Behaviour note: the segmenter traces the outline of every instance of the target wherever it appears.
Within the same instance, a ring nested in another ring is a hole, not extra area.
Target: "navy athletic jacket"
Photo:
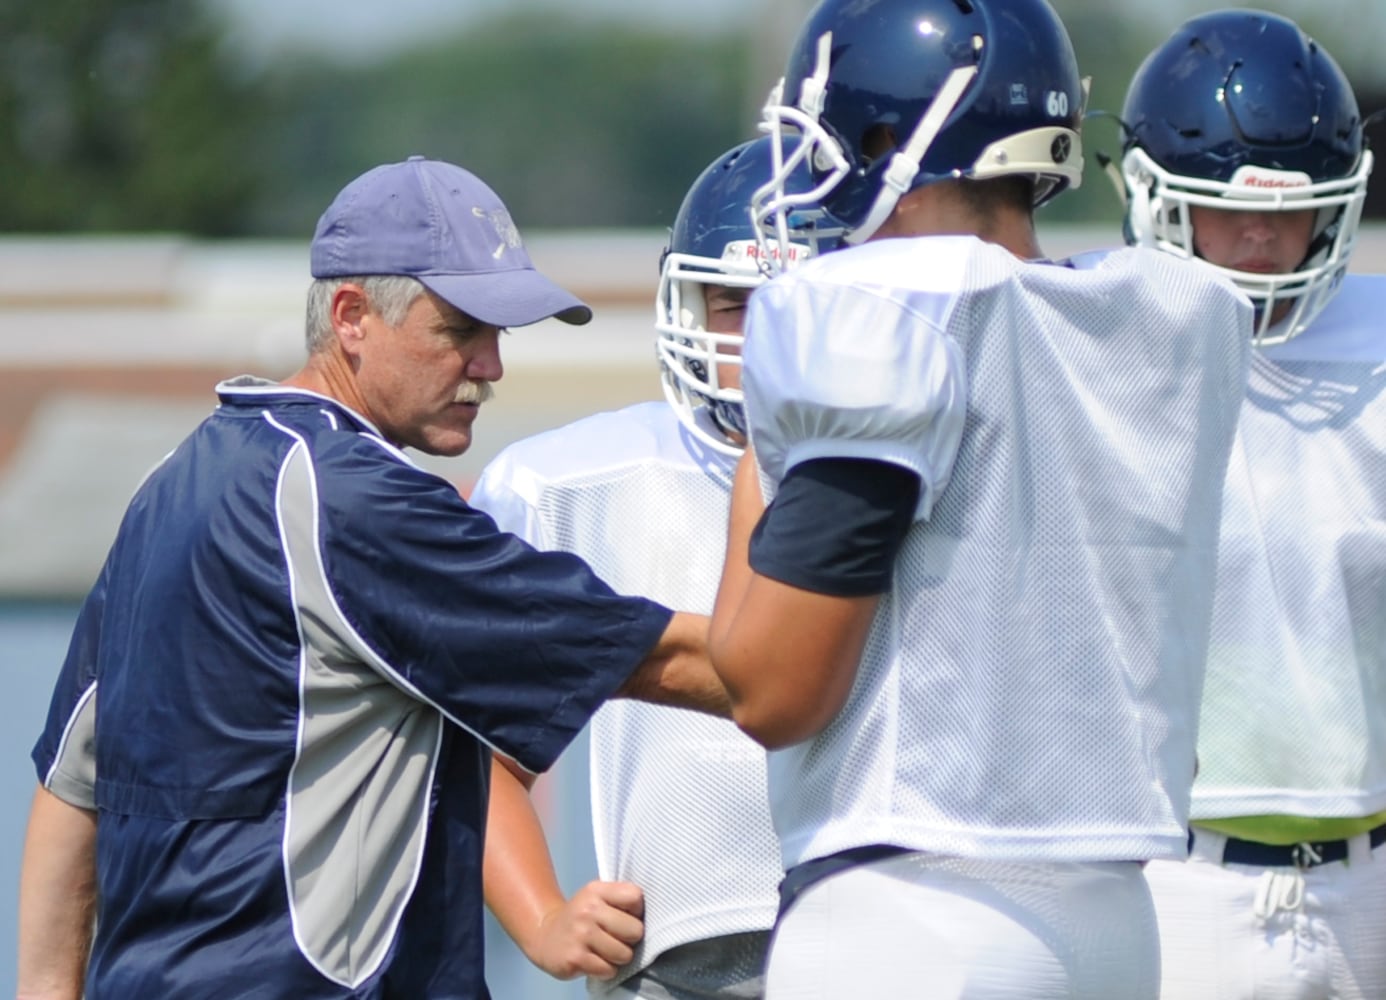
[[[574,556],[537,552],[467,505],[448,482],[415,466],[361,418],[329,398],[243,377],[217,387],[222,405],[149,476],[131,503],[99,579],[83,606],[34,758],[42,782],[62,799],[98,811],[99,925],[89,967],[88,1000],[167,997],[230,998],[485,998],[480,867],[491,746],[533,770],[544,770],[659,638],[671,613],[655,603],[615,595]]]

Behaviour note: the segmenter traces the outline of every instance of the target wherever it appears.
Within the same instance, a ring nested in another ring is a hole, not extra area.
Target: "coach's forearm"
[[[660,639],[616,695],[668,706],[684,708],[729,718],[731,709],[725,686],[713,668],[708,653],[709,617],[685,612],[675,612]]]
[[[96,813],[69,804],[41,786],[36,790],[29,818],[19,882],[19,923],[16,997],[20,1000],[81,1000],[96,911]]]

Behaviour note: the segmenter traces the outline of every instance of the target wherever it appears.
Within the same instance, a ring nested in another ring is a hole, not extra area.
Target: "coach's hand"
[[[620,967],[632,959],[634,946],[643,938],[644,895],[638,886],[625,882],[592,881],[559,906],[552,909],[541,919],[537,933],[526,949],[529,959],[552,976],[562,979],[585,975],[605,980],[612,978]]]

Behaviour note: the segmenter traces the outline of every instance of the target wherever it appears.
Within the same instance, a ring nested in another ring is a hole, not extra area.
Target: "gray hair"
[[[414,277],[400,275],[373,275],[315,279],[308,291],[306,315],[306,345],[310,355],[319,351],[332,341],[331,304],[336,291],[344,284],[350,283],[360,285],[371,304],[389,326],[398,325],[414,302],[426,292],[425,286]]]

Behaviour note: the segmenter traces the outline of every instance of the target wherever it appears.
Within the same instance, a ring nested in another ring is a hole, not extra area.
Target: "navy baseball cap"
[[[377,166],[349,183],[336,197],[319,220],[311,246],[311,274],[316,278],[386,275],[409,275],[447,302],[480,322],[503,327],[524,326],[552,317],[571,324],[585,324],[592,318],[591,307],[538,272],[533,266],[507,208],[493,190],[471,172],[449,163],[412,155],[407,161]]]

